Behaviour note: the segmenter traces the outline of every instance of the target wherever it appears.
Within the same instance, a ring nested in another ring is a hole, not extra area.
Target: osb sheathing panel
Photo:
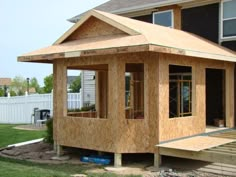
[[[125,119],[125,84],[120,84],[125,82],[125,63],[142,63],[147,60],[144,65],[146,71],[150,66],[150,72],[155,72],[157,67],[149,57],[149,53],[142,53],[144,54],[114,55],[96,57],[76,58],[67,60],[67,66],[83,65],[83,66],[95,64],[95,65],[104,64],[108,64],[108,87],[109,85],[108,94],[108,119],[100,119],[78,118],[60,116],[58,125],[59,127],[57,133],[58,143],[61,145],[77,147],[102,151],[120,153],[151,152],[157,140],[154,136],[150,139],[155,139],[155,143],[149,141],[149,129],[150,121],[149,111],[145,111],[145,119],[141,120],[129,120]],[[149,95],[153,93],[155,89],[150,89],[152,84],[146,84],[152,82],[149,78],[149,72],[146,72],[144,77],[147,82],[145,85],[145,95]],[[145,96],[145,105],[158,99],[155,98],[153,101],[148,99],[152,97]],[[144,107],[148,110],[148,105]],[[154,110],[153,115],[157,115]],[[151,119],[158,119],[156,117]],[[154,124],[152,124],[155,128]]]
[[[53,132],[54,140],[57,141],[58,141],[58,132],[60,132],[59,123],[64,121],[61,119],[66,115],[67,107],[66,108],[67,102],[67,92],[66,88],[67,80],[66,82],[67,75],[66,64],[66,60],[54,60],[53,67],[53,85],[54,89],[53,94],[53,108],[54,106],[53,113],[54,119],[53,128]]]
[[[159,105],[158,103],[159,111],[159,141],[165,141],[177,138],[193,135],[205,132],[206,120],[206,113],[205,106],[206,108],[205,93],[205,72],[206,68],[226,69],[226,108],[226,118],[227,126],[232,128],[234,117],[233,118],[234,109],[233,111],[234,103],[233,99],[228,98],[233,96],[233,63],[223,62],[211,60],[207,60],[198,58],[185,57],[181,56],[164,54],[160,54],[159,67]],[[193,93],[192,104],[193,112],[192,116],[179,118],[169,118],[169,64],[177,65],[192,66],[192,83]]]
[[[86,38],[90,38],[103,36],[121,34],[127,34],[117,28],[114,27],[109,24],[102,21],[92,16],[82,25],[65,40],[67,41],[76,40]]]
[[[57,140],[60,145],[70,146],[109,152],[122,153],[136,153],[155,152],[155,145],[162,141],[203,133],[205,130],[205,68],[211,68],[226,69],[226,92],[228,96],[226,96],[226,122],[229,127],[233,126],[234,105],[233,94],[233,68],[234,68],[232,63],[218,61],[164,54],[152,53],[147,53],[125,54],[90,57],[73,58],[65,60],[65,65],[71,67],[79,65],[85,67],[91,65],[108,64],[108,119],[102,119],[76,118],[65,116],[63,109],[65,105],[66,99],[62,97],[54,97],[54,108],[60,112],[54,112],[56,117],[56,124],[57,128],[56,133]],[[193,98],[193,116],[189,117],[169,119],[169,64],[192,66],[193,84],[193,91],[197,94]],[[131,120],[125,119],[125,83],[125,67],[125,63],[144,63],[144,110],[145,114],[144,119]],[[54,88],[54,94],[62,94],[66,90],[59,87],[65,85],[66,75],[62,66],[63,62],[58,62],[54,64],[54,70],[58,75],[55,86],[61,86]],[[59,72],[61,70],[64,72]]]

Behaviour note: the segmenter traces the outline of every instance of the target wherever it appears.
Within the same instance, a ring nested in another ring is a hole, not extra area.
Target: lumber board
[[[218,149],[219,149],[231,151],[236,151],[236,147],[231,148],[233,147],[231,147],[219,146],[215,148]]]
[[[165,148],[160,147],[159,150],[160,155],[163,155],[176,157],[185,158],[189,159],[206,161],[210,162],[214,162],[230,164],[235,165],[236,163],[236,155],[225,154],[216,152],[209,152],[204,150],[204,151],[197,152],[180,150],[175,149]]]
[[[213,152],[219,152],[222,153],[220,152],[227,154],[236,154],[236,152],[235,151],[225,150],[214,148],[208,150],[206,151]]]
[[[176,149],[179,149],[189,151],[200,151],[205,149],[209,149],[213,147],[217,147],[217,146],[232,142],[234,140],[227,139],[210,137],[202,136],[197,136],[189,138],[180,140],[179,140],[171,142],[158,145],[156,146],[161,147]],[[202,143],[199,143],[200,142]]]

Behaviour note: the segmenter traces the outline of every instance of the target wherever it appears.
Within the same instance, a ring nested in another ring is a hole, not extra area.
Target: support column
[[[60,134],[64,132],[61,130],[60,129],[60,125],[62,122],[63,117],[66,116],[67,112],[67,91],[66,87],[67,79],[67,72],[66,65],[64,61],[65,60],[55,60],[53,64],[53,137],[55,146],[54,147],[57,153],[57,155],[60,155],[62,151],[61,152],[61,148],[59,144],[59,140],[61,136]]]
[[[122,154],[120,153],[115,153],[114,156],[114,167],[121,167],[122,165]]]
[[[162,162],[162,158],[160,154],[159,153],[155,153],[154,156],[154,167],[159,168]]]
[[[226,126],[230,128],[233,128],[235,124],[234,115],[234,96],[234,67],[232,65],[228,64],[228,66],[226,70],[225,71],[225,90],[226,88],[225,95],[225,102],[226,110],[225,108],[226,114],[225,113],[226,118]]]
[[[60,156],[64,155],[63,148],[61,145],[56,145],[56,151],[57,157],[62,157]]]

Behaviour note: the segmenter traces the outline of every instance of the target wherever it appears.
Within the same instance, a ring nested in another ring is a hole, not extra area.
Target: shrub
[[[46,131],[46,135],[44,139],[44,141],[48,143],[53,144],[53,118],[51,118],[47,120],[46,124],[47,130]]]
[[[82,111],[95,111],[95,105],[94,104],[86,107],[82,107],[81,110]]]

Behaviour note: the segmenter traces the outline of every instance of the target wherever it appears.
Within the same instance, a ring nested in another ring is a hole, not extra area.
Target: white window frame
[[[236,35],[232,36],[230,36],[224,37],[223,34],[224,33],[223,28],[223,22],[224,20],[228,20],[235,19],[236,21],[236,17],[224,19],[223,16],[223,11],[224,3],[232,0],[221,0],[220,7],[220,38],[222,39],[219,39],[223,42],[224,41],[228,41],[236,39]]]
[[[154,21],[155,23],[155,15],[158,14],[169,12],[171,12],[171,26],[167,26],[173,28],[174,28],[174,14],[173,9],[169,10],[155,12],[153,14],[152,23],[155,24]]]

